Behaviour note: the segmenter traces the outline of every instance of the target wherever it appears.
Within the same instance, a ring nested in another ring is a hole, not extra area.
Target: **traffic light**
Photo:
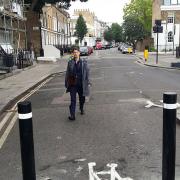
[[[155,20],[155,25],[160,26],[161,26],[161,20]]]

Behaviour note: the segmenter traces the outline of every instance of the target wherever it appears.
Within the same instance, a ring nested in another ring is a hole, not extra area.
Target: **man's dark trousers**
[[[80,107],[79,107],[82,112],[84,106],[85,100],[85,96],[83,96],[83,90],[82,86],[72,86],[71,88],[70,86],[70,91],[71,103],[69,107],[71,116],[74,117],[75,117],[76,103],[76,96],[77,92],[79,96],[79,103]]]

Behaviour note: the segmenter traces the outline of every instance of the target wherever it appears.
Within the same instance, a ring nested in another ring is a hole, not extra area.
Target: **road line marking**
[[[3,119],[0,123],[0,132],[1,130],[4,126],[12,114],[12,112],[8,112],[8,113]]]
[[[66,88],[62,87],[64,88],[49,88],[39,89],[38,92],[52,91],[60,90],[64,90]]]
[[[0,138],[0,149],[1,149],[8,136],[9,135],[11,130],[16,122],[16,121],[18,118],[18,113],[16,112],[12,118],[10,122],[2,136]],[[49,78],[38,86],[33,90],[29,93],[20,99],[11,109],[12,110],[17,110],[17,105],[20,101],[24,101],[25,100],[33,94],[46,83],[52,79],[54,77],[51,77]],[[0,123],[0,132],[1,130],[9,119],[10,117],[14,112],[10,112],[8,116],[7,114]]]
[[[110,93],[123,92],[139,92],[139,89],[134,89],[130,90],[111,90],[107,91],[109,90],[105,91],[93,91],[92,94],[101,93]]]
[[[0,139],[0,149],[1,149],[8,136],[9,135],[11,130],[16,122],[17,118],[18,118],[18,114],[16,113],[14,117],[12,119],[8,126],[3,134]]]

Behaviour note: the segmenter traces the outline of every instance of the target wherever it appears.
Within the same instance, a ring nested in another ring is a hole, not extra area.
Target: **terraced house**
[[[58,7],[58,4],[54,5],[50,4],[45,4],[45,5],[42,9],[42,13],[40,17],[41,23],[41,31],[42,47],[44,50],[44,54],[46,57],[54,55],[54,56],[59,57],[59,49],[62,48],[66,49],[71,46],[70,35],[70,17],[68,13],[64,10]]]
[[[23,12],[23,0],[0,0],[0,17],[1,15],[0,22],[0,45],[3,51],[10,52],[14,49],[21,48],[25,48],[27,47],[26,28],[26,19]]]
[[[158,46],[160,51],[172,51],[176,49],[176,47],[180,45],[180,0],[153,0],[152,22],[153,27],[155,24],[155,20],[158,19],[162,19],[163,33],[159,33],[159,46]],[[156,48],[157,42],[157,35],[156,33],[152,33],[152,37],[154,38],[154,45]]]

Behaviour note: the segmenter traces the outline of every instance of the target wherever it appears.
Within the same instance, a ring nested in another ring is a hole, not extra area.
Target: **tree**
[[[113,37],[111,29],[109,27],[109,29],[104,31],[104,39],[109,42],[111,42],[113,39]]]
[[[86,23],[82,15],[80,14],[77,20],[77,22],[75,28],[76,32],[75,33],[78,38],[80,41],[81,44],[84,37],[87,33],[88,32]]]
[[[32,9],[35,11],[40,12],[42,8],[45,4],[46,3],[54,4],[59,3],[59,7],[61,8],[68,9],[71,5],[71,1],[77,1],[75,0],[32,0]],[[89,0],[79,0],[82,2],[86,2]],[[25,2],[30,0],[24,0]]]
[[[117,23],[113,23],[111,27],[112,35],[114,41],[117,42],[121,42],[122,40],[122,27]]]
[[[127,17],[133,17],[139,20],[144,27],[145,32],[145,36],[150,36],[151,32],[152,22],[152,0],[131,0],[131,3],[127,5],[124,9],[124,20]]]
[[[110,29],[109,27],[108,30],[107,29],[104,33],[104,39],[109,42],[111,42],[113,40],[116,42],[121,42],[122,40],[122,27],[117,23],[113,23]]]
[[[139,17],[126,16],[123,23],[122,28],[123,26],[123,31],[124,31],[123,35],[125,39],[124,40],[131,43],[135,44],[135,41],[141,40],[145,38],[146,32],[143,25],[139,19],[137,18]]]

